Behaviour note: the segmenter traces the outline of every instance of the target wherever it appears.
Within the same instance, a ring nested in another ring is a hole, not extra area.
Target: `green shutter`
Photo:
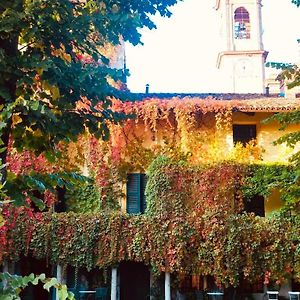
[[[127,198],[126,209],[127,213],[135,214],[140,213],[144,213],[146,209],[146,202],[145,191],[147,180],[147,178],[145,174],[137,173],[131,173],[133,174],[128,174],[127,179],[127,194],[126,192]]]
[[[144,213],[146,209],[146,199],[145,192],[147,181],[147,176],[145,174],[141,174],[141,199],[142,197],[141,202],[141,211]]]
[[[127,202],[126,209],[127,213],[136,214],[141,212],[141,182],[140,177],[141,179],[141,174],[139,173],[131,173],[133,174],[128,174],[127,179]]]

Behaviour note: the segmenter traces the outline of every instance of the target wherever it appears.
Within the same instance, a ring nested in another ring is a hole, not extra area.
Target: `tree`
[[[291,174],[282,175],[276,185],[282,190],[283,194],[283,198],[286,203],[285,208],[290,209],[290,208],[300,210],[300,151],[297,151],[290,159],[290,160],[294,167],[292,177]],[[266,64],[268,66],[282,70],[279,77],[286,82],[288,88],[293,88],[300,85],[300,66],[295,64],[285,63],[270,62]],[[281,126],[280,130],[285,130],[288,126],[300,123],[300,111],[296,110],[288,113],[280,113],[276,114],[266,121],[274,120],[279,122]],[[300,141],[300,131],[294,131],[284,135],[274,142],[276,144],[281,144],[286,143],[290,147],[295,148]],[[292,3],[299,7],[300,7],[300,0],[292,0]],[[298,39],[298,43],[300,43],[300,39]],[[274,182],[271,184],[274,185]]]
[[[7,179],[6,161],[9,142],[20,151],[27,149],[33,150],[37,154],[43,153],[52,161],[59,153],[57,145],[61,142],[73,141],[86,130],[97,137],[105,139],[108,135],[107,121],[117,122],[126,116],[112,112],[109,107],[110,102],[109,97],[123,97],[124,93],[113,86],[124,76],[123,70],[111,69],[107,45],[119,45],[121,39],[136,44],[141,43],[139,29],[143,27],[156,28],[150,16],[159,13],[163,16],[170,16],[169,6],[174,5],[178,0],[168,0],[164,1],[152,0],[143,1],[135,0],[18,0],[12,1],[0,0],[0,132],[2,146],[0,157],[4,166],[1,170],[3,184]],[[45,181],[30,176],[30,185],[44,191]],[[60,175],[56,175],[48,183],[57,184]],[[10,195],[9,185],[6,184],[8,196]],[[21,185],[16,185],[12,185],[11,190]],[[24,185],[28,186],[28,178]]]

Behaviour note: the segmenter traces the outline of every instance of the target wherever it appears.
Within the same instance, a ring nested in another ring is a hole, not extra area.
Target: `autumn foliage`
[[[1,259],[16,261],[23,255],[29,255],[39,259],[46,259],[49,263],[91,268],[95,266],[105,268],[126,260],[142,262],[150,266],[156,274],[166,271],[186,274],[213,275],[219,284],[237,286],[242,278],[252,281],[265,277],[265,281],[276,280],[282,281],[292,275],[299,279],[299,241],[295,234],[299,228],[299,219],[292,220],[281,215],[265,219],[243,212],[245,193],[244,188],[248,185],[248,197],[250,184],[247,178],[252,178],[255,171],[263,167],[261,160],[261,150],[254,141],[246,145],[227,146],[226,137],[231,134],[232,109],[240,104],[236,102],[197,99],[184,101],[177,99],[166,101],[155,99],[132,103],[112,99],[112,110],[128,114],[128,119],[122,123],[106,122],[111,134],[108,141],[97,139],[87,132],[78,138],[77,143],[61,144],[56,145],[61,154],[55,163],[49,162],[44,155],[37,156],[30,152],[17,153],[12,147],[9,152],[8,169],[17,176],[36,172],[78,171],[92,178],[101,204],[101,209],[79,213],[53,213],[53,201],[48,201],[48,212],[33,213],[31,208],[6,209],[6,224],[1,229]],[[128,172],[146,172],[148,176],[146,192],[147,210],[145,215],[130,215],[120,212],[119,205],[124,197],[124,185]],[[92,199],[89,188],[86,195],[81,191],[79,202],[99,200]]]

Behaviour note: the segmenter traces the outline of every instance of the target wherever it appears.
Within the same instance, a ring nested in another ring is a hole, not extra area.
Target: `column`
[[[170,277],[170,273],[166,272],[165,275],[165,300],[171,300],[171,292]]]
[[[56,277],[58,282],[61,283],[62,283],[62,269],[61,265],[57,265],[56,270]],[[55,289],[55,299],[58,300],[59,300],[57,289]]]
[[[150,300],[153,300],[152,291],[152,287],[154,282],[153,278],[153,274],[152,274],[151,270],[149,271],[150,275],[150,282],[149,280],[150,288]]]
[[[111,300],[117,300],[117,268],[115,267],[112,268],[111,285]]]

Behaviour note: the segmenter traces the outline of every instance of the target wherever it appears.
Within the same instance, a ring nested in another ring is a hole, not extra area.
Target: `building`
[[[268,196],[263,195],[267,185],[259,174],[267,168],[273,168],[275,175],[288,168],[288,158],[297,151],[285,145],[273,145],[273,141],[287,133],[299,130],[299,124],[292,125],[285,133],[278,131],[279,125],[276,121],[261,123],[276,112],[288,112],[299,108],[299,100],[264,94],[264,62],[266,55],[262,45],[261,32],[260,0],[218,0],[215,6],[224,25],[224,51],[219,54],[218,65],[230,79],[228,94],[132,94],[128,96],[136,102],[113,101],[112,110],[137,116],[120,124],[110,124],[111,136],[108,142],[100,141],[88,135],[84,136],[75,144],[70,144],[63,160],[65,164],[74,165],[85,174],[94,178],[93,184],[75,189],[73,194],[62,188],[57,190],[55,202],[49,205],[49,213],[27,214],[26,208],[10,215],[10,222],[5,235],[8,242],[1,246],[6,268],[10,268],[22,275],[31,272],[44,272],[49,276],[55,275],[78,295],[82,274],[89,280],[86,289],[92,296],[98,287],[105,286],[112,300],[171,299],[203,299],[203,292],[224,292],[227,299],[235,299],[235,293],[244,298],[251,297],[262,299],[268,282],[289,275],[289,280],[281,290],[282,295],[287,295],[287,291],[292,289],[291,261],[300,259],[292,246],[289,233],[298,231],[287,220],[267,218],[282,206],[279,188],[271,190]],[[24,299],[40,299],[48,296],[40,288],[25,290]],[[13,152],[10,161],[11,169],[15,160],[22,166],[22,156],[15,157]],[[29,154],[25,158],[31,157],[32,168],[39,161]],[[243,187],[247,187],[248,201],[241,192]],[[261,178],[256,183],[259,189],[254,187],[251,178]],[[298,241],[293,241],[297,250],[299,245]],[[294,271],[299,277],[296,267]]]

